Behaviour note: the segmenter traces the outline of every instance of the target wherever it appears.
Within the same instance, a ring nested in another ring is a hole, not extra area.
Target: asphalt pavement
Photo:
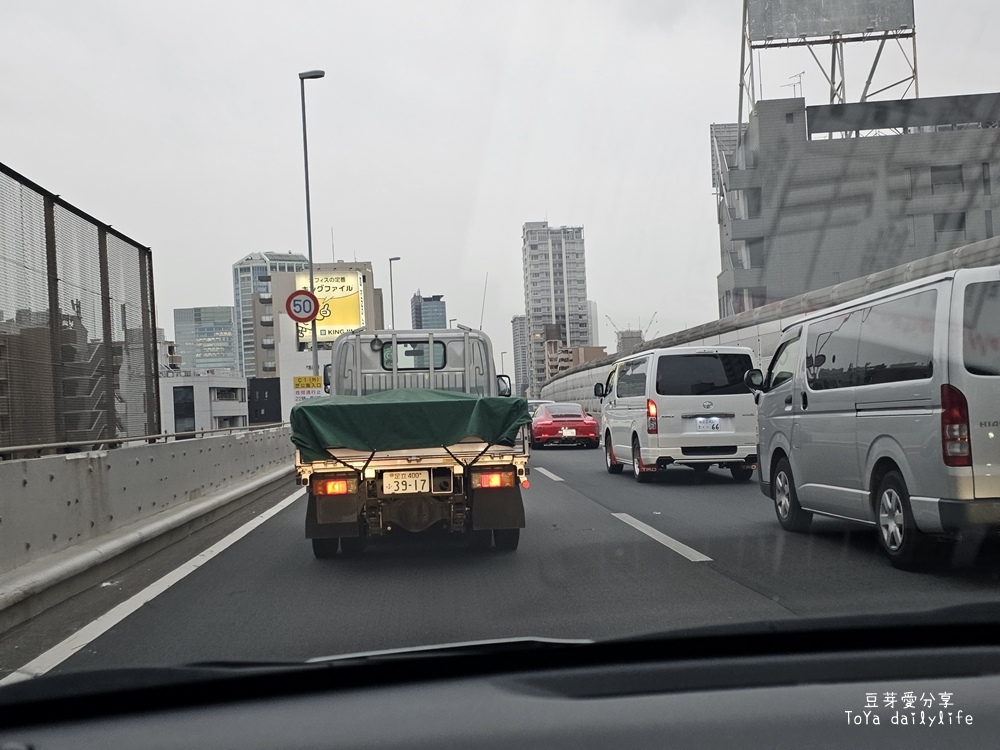
[[[458,538],[441,534],[407,535],[373,541],[361,558],[316,560],[303,534],[304,500],[299,496],[230,545],[214,549],[228,527],[193,540],[85,593],[0,637],[0,677],[54,648],[68,657],[52,665],[53,671],[230,660],[275,661],[389,648],[519,636],[605,639],[707,624],[799,617],[906,611],[999,599],[1000,561],[994,543],[956,550],[963,563],[916,574],[894,570],[879,551],[874,529],[818,518],[809,534],[788,534],[778,526],[771,503],[753,482],[737,482],[718,468],[701,474],[682,467],[671,468],[650,484],[638,484],[628,475],[607,475],[600,450],[566,448],[537,450],[532,457],[531,489],[524,493],[527,521],[516,553],[472,551]],[[134,599],[150,582],[172,576],[154,598]],[[121,602],[132,602],[120,621],[105,614]],[[213,552],[179,574],[182,564],[207,548]],[[89,624],[105,615],[102,628]]]

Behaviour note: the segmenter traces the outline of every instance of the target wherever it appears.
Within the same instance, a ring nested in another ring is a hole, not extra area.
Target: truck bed
[[[395,459],[442,453],[442,448],[473,457],[491,446],[507,447],[508,451],[516,445],[522,427],[530,423],[526,400],[518,398],[484,397],[461,393],[424,389],[401,389],[360,396],[340,395],[309,399],[293,407],[291,412],[292,440],[298,449],[301,461],[308,463],[329,461],[334,454],[341,462],[352,453],[363,454],[367,461],[375,451],[382,457],[402,451]]]

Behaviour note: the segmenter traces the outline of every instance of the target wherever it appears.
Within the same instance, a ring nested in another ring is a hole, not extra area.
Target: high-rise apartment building
[[[233,306],[215,306],[174,309],[174,337],[181,360],[181,369],[196,374],[227,370],[237,375],[239,366]]]
[[[590,330],[589,328],[589,340],[588,345],[591,347],[599,347],[599,326],[597,304],[592,300],[587,300],[587,307]]]
[[[529,382],[530,340],[528,334],[527,319],[526,315],[518,315],[513,317],[511,322],[512,328],[514,371],[514,395],[523,396],[528,392]]]
[[[419,289],[411,299],[411,325],[414,330],[427,329],[442,329],[447,328],[447,321],[446,304],[443,299],[443,295],[435,295],[427,297],[422,297]]]
[[[277,366],[274,352],[275,340],[273,331],[274,319],[270,282],[272,273],[308,270],[308,259],[300,254],[264,252],[250,254],[233,265],[233,280],[238,367],[245,378],[276,376]]]
[[[587,301],[586,271],[583,227],[551,227],[544,221],[524,223],[522,238],[522,259],[527,329],[530,340],[529,373],[529,386],[531,395],[537,395],[547,378],[546,359],[546,340],[560,341],[563,347],[587,346],[590,342],[590,320]]]

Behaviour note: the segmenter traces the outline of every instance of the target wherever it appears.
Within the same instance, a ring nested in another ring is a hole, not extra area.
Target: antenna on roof
[[[482,330],[483,325],[483,321],[485,310],[486,294],[488,282],[488,273],[487,271],[484,287],[481,315],[479,330]]]

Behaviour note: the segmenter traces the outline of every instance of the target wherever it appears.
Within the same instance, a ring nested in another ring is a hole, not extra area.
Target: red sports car
[[[549,445],[582,445],[589,448],[599,447],[598,426],[596,420],[586,413],[578,403],[551,403],[541,405],[534,412],[531,427],[531,446],[536,449]]]

